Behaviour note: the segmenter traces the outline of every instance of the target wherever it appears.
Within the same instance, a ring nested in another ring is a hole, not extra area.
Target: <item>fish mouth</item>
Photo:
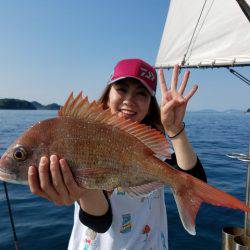
[[[14,181],[15,183],[16,179],[16,175],[15,174],[11,174],[6,172],[1,169],[0,170],[0,180],[3,181],[12,182]]]
[[[17,180],[17,176],[15,174],[11,174],[4,172],[1,168],[0,171],[0,181],[11,183],[16,184],[28,185],[28,181],[23,181]]]

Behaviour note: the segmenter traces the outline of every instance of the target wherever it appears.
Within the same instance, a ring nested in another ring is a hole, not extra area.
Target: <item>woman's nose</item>
[[[130,103],[134,103],[135,99],[134,98],[134,94],[132,93],[127,93],[125,97],[123,102],[127,104]]]

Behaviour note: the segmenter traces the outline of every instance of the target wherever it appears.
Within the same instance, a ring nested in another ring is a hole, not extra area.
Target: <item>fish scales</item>
[[[99,188],[100,182],[105,189],[112,189],[122,183],[127,186],[132,184],[136,186],[145,183],[145,176],[140,174],[143,162],[148,154],[152,154],[152,151],[147,148],[144,144],[137,140],[132,136],[118,129],[114,129],[112,126],[104,125],[99,123],[89,122],[69,117],[60,117],[41,122],[34,133],[32,126],[29,137],[41,138],[43,146],[35,145],[40,148],[39,153],[43,149],[45,144],[48,147],[45,155],[57,154],[61,158],[65,158],[69,164],[78,184],[90,188]],[[94,170],[86,174],[83,170],[87,168]],[[88,178],[81,179],[81,175],[87,175]],[[144,176],[139,178],[136,176]],[[128,180],[128,175],[131,180]],[[51,131],[48,133],[45,131]],[[124,180],[125,175],[126,179]]]

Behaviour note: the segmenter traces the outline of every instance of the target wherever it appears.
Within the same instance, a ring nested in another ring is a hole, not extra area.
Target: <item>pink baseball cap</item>
[[[119,80],[131,77],[132,78],[134,78],[138,80],[145,86],[152,96],[154,96],[156,91],[157,81],[157,77],[156,70],[150,65],[144,61],[140,59],[125,59],[118,62],[114,69],[114,71],[110,78],[108,84],[113,83]]]

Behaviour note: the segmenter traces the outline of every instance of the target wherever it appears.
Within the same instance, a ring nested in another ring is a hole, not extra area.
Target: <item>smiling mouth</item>
[[[125,115],[132,116],[132,115],[136,115],[136,112],[129,110],[121,109],[120,112]]]

